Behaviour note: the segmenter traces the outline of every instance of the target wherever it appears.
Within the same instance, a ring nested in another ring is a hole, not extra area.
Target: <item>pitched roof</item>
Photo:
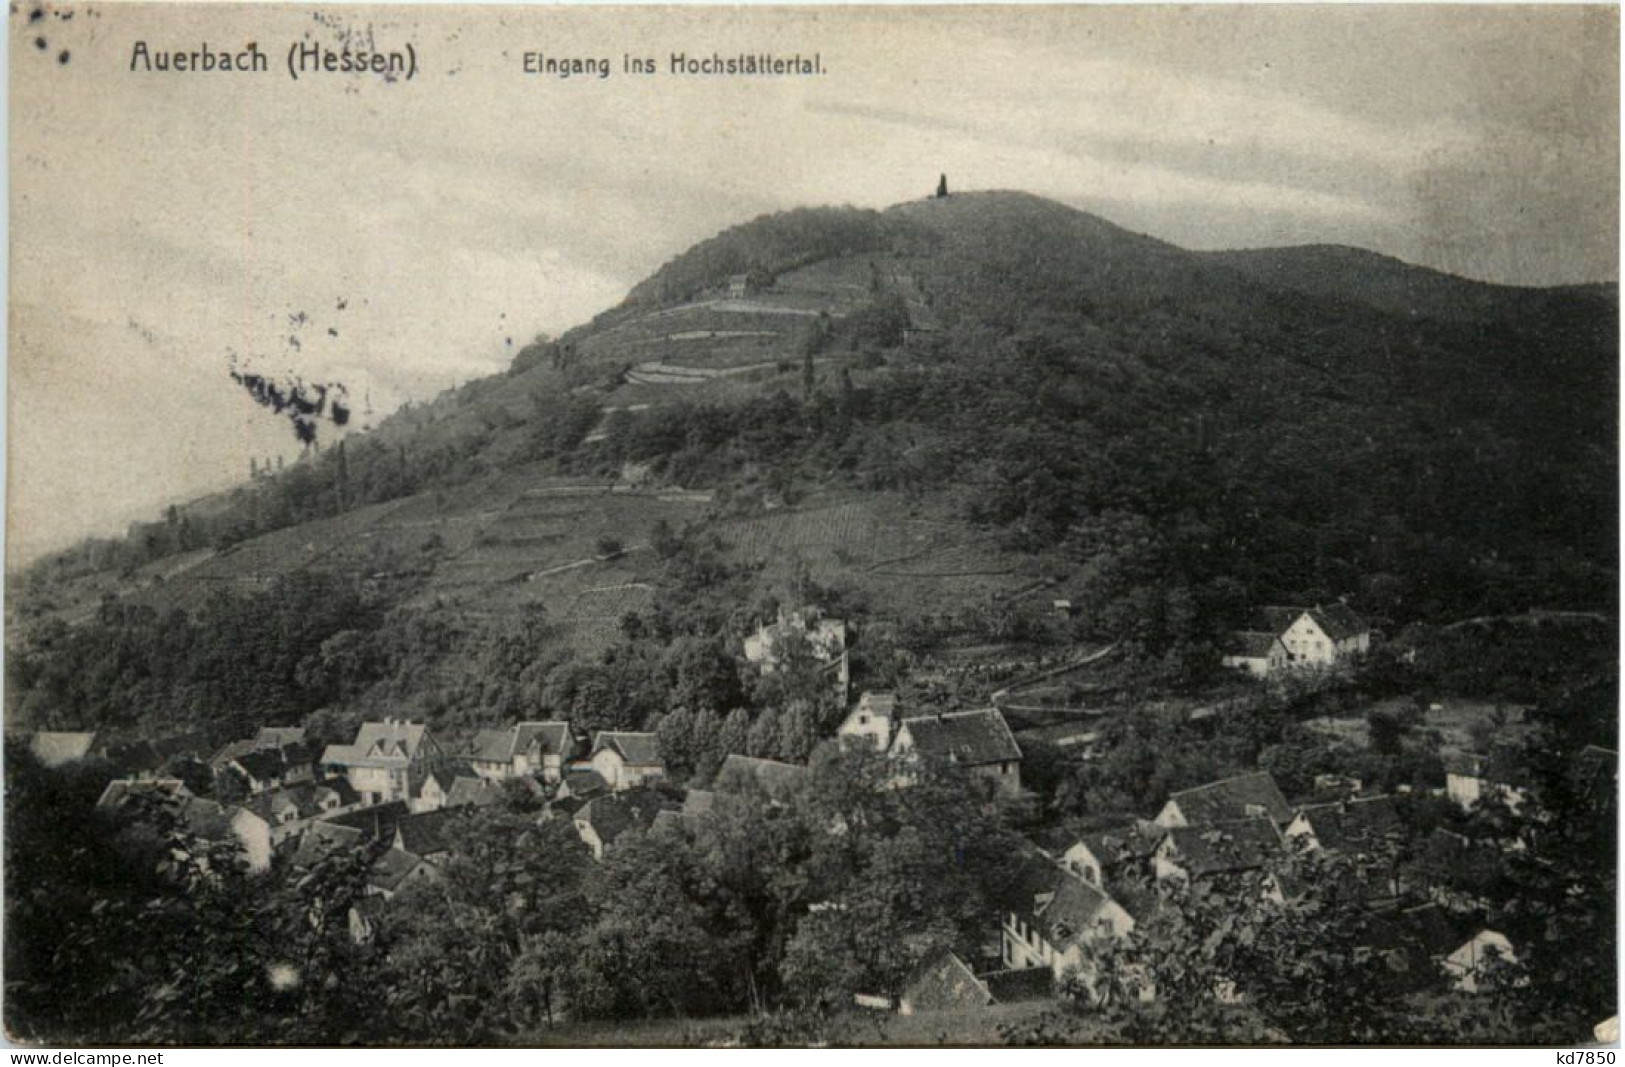
[[[1402,910],[1381,910],[1369,912],[1360,918],[1355,933],[1358,943],[1385,953],[1389,957],[1392,982],[1403,991],[1412,992],[1438,984],[1442,978],[1440,966],[1442,960],[1463,944],[1469,928],[1459,925],[1457,920],[1436,904],[1430,903]]]
[[[527,753],[534,744],[544,754],[565,755],[572,746],[572,739],[568,723],[561,721],[525,721],[506,728],[480,730],[471,744],[469,758],[479,761],[509,763],[517,756]]]
[[[447,795],[446,806],[450,808],[464,806],[489,806],[500,802],[504,794],[501,784],[492,780],[476,777],[457,777]]]
[[[524,721],[515,726],[515,754],[523,754],[536,744],[544,754],[568,755],[574,746],[574,740],[568,723],[561,721]]]
[[[1111,900],[1107,894],[1069,872],[1059,870],[1060,878],[1055,882],[1053,896],[1040,907],[1036,915],[1036,925],[1044,939],[1058,951],[1064,951],[1069,945],[1082,943],[1094,929]]]
[[[1176,828],[1169,831],[1167,839],[1178,858],[1179,866],[1193,877],[1258,869],[1280,850],[1281,838],[1276,825],[1268,818],[1251,818],[1231,822]]]
[[[1447,773],[1467,777],[1483,777],[1488,767],[1488,757],[1481,754],[1466,752],[1459,752],[1446,756],[1443,761]]]
[[[1259,615],[1265,628],[1277,635],[1281,634],[1302,616],[1307,613],[1325,634],[1333,641],[1342,641],[1369,632],[1369,625],[1356,613],[1345,604],[1338,602],[1329,605],[1309,607],[1293,606],[1270,606],[1259,609]]]
[[[574,821],[590,826],[602,842],[607,845],[627,831],[635,828],[646,829],[651,828],[662,810],[675,810],[672,804],[653,790],[637,788],[618,793],[597,797],[589,801],[575,813]]]
[[[1392,797],[1385,795],[1304,807],[1301,812],[1308,820],[1316,839],[1322,847],[1334,850],[1353,851],[1368,850],[1386,838],[1402,831],[1401,822]]]
[[[29,749],[38,760],[47,767],[53,767],[84,758],[89,755],[94,745],[96,735],[92,732],[39,732],[30,735],[28,743]]]
[[[1342,641],[1369,632],[1369,624],[1344,603],[1338,602],[1329,605],[1319,606],[1311,610],[1311,616],[1325,633],[1334,641]]]
[[[257,741],[252,739],[243,739],[230,742],[220,748],[208,761],[211,767],[217,771],[242,755],[252,752],[261,747]]]
[[[290,765],[281,748],[260,748],[237,756],[234,761],[253,781],[265,781],[280,777],[287,773]]]
[[[179,780],[134,781],[123,779],[109,782],[95,806],[103,811],[120,811],[135,796],[153,796],[181,820],[191,832],[210,839],[223,840],[231,836],[231,820],[237,809],[225,807],[211,800],[192,795]]]
[[[732,754],[726,757],[713,782],[714,792],[741,793],[758,787],[774,799],[783,799],[794,792],[806,781],[808,774],[807,767],[777,761]]]
[[[606,749],[612,749],[619,753],[625,762],[633,765],[658,766],[661,762],[657,734],[650,732],[632,732],[600,731],[595,737],[591,755]]]
[[[300,868],[309,868],[333,853],[358,847],[363,844],[364,836],[361,830],[328,821],[315,821],[306,826],[300,835],[298,845],[292,860],[293,865]]]
[[[932,1009],[982,1007],[992,1002],[994,998],[986,985],[956,953],[944,948],[924,958],[905,980],[903,996],[916,1005]]]
[[[1115,903],[1109,895],[1058,864],[1055,860],[1029,845],[1018,850],[1000,901],[1004,907],[1028,916],[1047,942],[1058,951],[1087,939],[1109,906]]]
[[[144,795],[167,797],[185,794],[187,790],[183,783],[177,779],[161,779],[141,781],[126,779],[117,779],[109,782],[96,802],[96,808],[103,810],[118,810],[133,796]]]
[[[514,752],[515,731],[511,728],[506,729],[486,729],[478,732],[469,746],[468,759],[486,762],[511,762]]]
[[[233,836],[231,822],[233,816],[238,809],[225,807],[212,800],[189,795],[179,795],[174,798],[181,819],[192,833],[215,840],[224,840]]]
[[[398,889],[408,876],[428,861],[410,852],[392,849],[380,854],[369,871],[368,880],[369,885],[382,890],[391,891]]]
[[[456,822],[464,813],[448,808],[439,810],[408,815],[396,823],[393,847],[398,850],[402,850],[426,857],[450,851],[456,840]]]
[[[897,703],[897,695],[893,692],[884,692],[866,691],[859,698],[858,707],[863,710],[876,715],[890,716],[894,713]]]
[[[589,768],[579,767],[566,769],[561,782],[561,790],[571,797],[585,797],[597,795],[609,791],[609,785],[602,776]]]
[[[1086,847],[1102,867],[1109,868],[1126,861],[1144,858],[1151,855],[1166,834],[1165,828],[1151,824],[1136,823],[1100,830],[1088,831],[1078,835],[1077,841]]]
[[[253,741],[259,746],[276,747],[302,743],[306,740],[304,727],[260,727]]]
[[[415,756],[427,731],[426,724],[394,720],[364,722],[358,731],[356,741],[349,745],[328,745],[322,756],[322,763],[350,766],[369,766],[382,767],[403,766]]]
[[[1021,751],[1002,713],[997,708],[991,708],[903,719],[902,727],[907,729],[917,751],[927,758],[950,760],[961,765],[973,766],[996,762],[1019,761],[1022,757]]]
[[[269,821],[277,813],[292,808],[299,819],[311,819],[325,813],[321,802],[329,796],[336,797],[340,806],[347,807],[359,802],[359,794],[343,779],[334,779],[322,783],[306,782],[269,791],[250,798],[242,804],[244,808]]]
[[[1228,821],[1251,817],[1254,813],[1248,810],[1250,806],[1261,808],[1275,822],[1284,824],[1292,819],[1292,810],[1269,772],[1258,771],[1183,790],[1170,794],[1169,801],[1176,804],[1189,825]]]
[[[1259,631],[1234,631],[1226,634],[1221,647],[1222,655],[1246,658],[1267,659],[1279,642],[1278,634]]]

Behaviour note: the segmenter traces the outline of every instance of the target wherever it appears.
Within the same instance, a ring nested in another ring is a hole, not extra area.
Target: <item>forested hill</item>
[[[1357,302],[1409,318],[1479,323],[1498,322],[1514,325],[1533,319],[1545,326],[1546,317],[1559,320],[1592,303],[1591,314],[1602,314],[1617,301],[1617,286],[1605,283],[1547,288],[1512,287],[1472,281],[1357,248],[1332,244],[1204,253],[1206,260],[1230,267],[1272,287],[1348,302]]]
[[[908,655],[980,640],[1034,639],[1048,588],[1084,609],[1072,639],[1121,638],[1129,659],[1174,680],[1212,663],[1212,637],[1240,622],[1249,604],[1349,600],[1390,627],[1536,608],[1615,610],[1617,297],[1613,286],[1528,290],[1482,285],[1347,248],[1197,254],[1026,193],[964,193],[874,210],[806,209],[749,221],[678,255],[593,323],[525,347],[508,373],[469,384],[199,510],[180,508],[125,542],[94,545],[44,561],[14,586],[12,643],[29,647],[11,691],[48,722],[81,723],[112,698],[92,695],[67,630],[176,611],[223,626],[221,597],[261,597],[285,580],[333,580],[366,605],[337,629],[365,636],[350,658],[276,705],[303,711],[394,699],[485,714],[575,700],[571,674],[654,640],[627,616],[704,628],[730,641],[778,599],[819,591],[859,620],[894,626]],[[206,714],[181,657],[175,678],[142,693],[148,707]],[[372,648],[417,612],[439,632]],[[627,702],[628,726],[661,709],[647,693]],[[104,689],[144,669],[121,660]]]

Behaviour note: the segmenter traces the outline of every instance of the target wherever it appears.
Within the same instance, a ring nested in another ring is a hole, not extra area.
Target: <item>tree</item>
[[[383,916],[376,939],[389,948],[385,990],[405,1038],[422,1041],[477,1042],[508,1031],[531,1008],[534,985],[511,979],[512,969],[530,947],[550,934],[566,934],[574,928],[574,916],[583,906],[583,893],[590,863],[584,846],[567,821],[535,822],[534,817],[492,807],[472,809],[458,818],[451,852],[440,877],[414,885],[393,901]],[[517,1007],[507,999],[511,994],[523,998]]]
[[[1403,751],[1403,740],[1406,730],[1404,726],[1394,715],[1382,710],[1373,710],[1367,716],[1367,722],[1370,732],[1370,744],[1373,751],[1381,755],[1400,755]]]

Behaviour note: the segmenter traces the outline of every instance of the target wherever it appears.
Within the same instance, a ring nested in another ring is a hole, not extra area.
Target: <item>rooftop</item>
[[[903,719],[902,728],[907,730],[916,750],[926,757],[948,760],[962,765],[973,766],[1006,761],[1020,761],[1022,753],[1002,713],[993,708]]]
[[[1262,813],[1281,825],[1291,820],[1294,813],[1269,772],[1258,771],[1171,793],[1168,802],[1176,804],[1189,826],[1247,818]]]
[[[600,731],[595,737],[591,755],[607,749],[617,751],[626,763],[635,765],[658,766],[661,762],[657,735],[651,732],[630,732]]]

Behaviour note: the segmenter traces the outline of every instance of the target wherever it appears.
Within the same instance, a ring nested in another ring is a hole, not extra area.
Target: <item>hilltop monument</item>
[[[935,198],[945,198],[949,195],[946,174],[941,174],[935,194]]]

